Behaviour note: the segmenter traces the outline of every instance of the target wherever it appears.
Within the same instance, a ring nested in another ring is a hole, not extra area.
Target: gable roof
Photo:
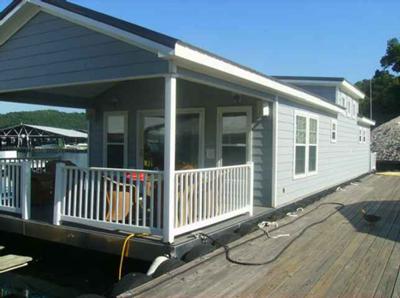
[[[352,84],[343,77],[328,77],[306,76],[275,76],[273,77],[286,82],[295,82],[300,84],[311,85],[323,85],[321,84],[328,85],[337,86],[343,90],[344,92],[348,93],[357,99],[361,99],[365,98],[365,94]]]
[[[335,113],[345,113],[342,108],[334,104],[328,102],[323,98],[297,87],[290,85],[252,69],[239,64],[174,38],[154,31],[72,3],[62,0],[15,0],[0,13],[0,24],[4,23],[14,13],[23,6],[28,5],[40,10],[103,33],[112,36],[128,43],[138,45],[146,49],[157,53],[159,57],[173,61],[179,65],[199,66],[202,72],[215,76],[222,73],[224,76],[238,80],[243,84],[251,85],[252,86],[256,85],[264,91],[273,91],[292,100],[298,101],[304,104],[312,106]]]
[[[64,9],[68,11],[109,25],[120,29],[140,36],[158,43],[173,49],[175,45],[178,40],[175,38],[169,36],[146,28],[111,16],[104,14],[70,2],[62,0],[41,0],[41,2],[49,4],[59,8]],[[20,4],[25,0],[13,0],[0,14],[0,21],[9,13]],[[33,1],[30,2],[34,3]]]

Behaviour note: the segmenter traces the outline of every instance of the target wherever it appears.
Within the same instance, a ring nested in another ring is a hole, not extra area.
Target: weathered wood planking
[[[20,256],[16,255],[8,255],[0,257],[0,274],[3,273],[17,269],[28,265],[28,263],[33,260],[32,259],[31,257]]]
[[[220,250],[200,259],[196,260],[129,293],[139,297],[182,296],[207,296],[304,297],[333,297],[337,296],[380,297],[400,297],[400,287],[399,263],[400,257],[400,177],[375,176],[364,177],[361,184],[348,186],[344,192],[336,192],[324,198],[322,202],[341,202],[347,204],[344,208],[324,222],[307,230],[281,257],[274,262],[263,266],[242,266],[229,263]],[[291,238],[271,239],[267,240],[257,232],[248,235],[229,246],[236,246],[232,251],[233,258],[253,262],[268,260],[277,254],[288,241],[311,223],[318,221],[334,211],[334,206],[326,206],[293,223],[283,226],[294,219],[286,218],[281,221],[281,228],[272,233],[291,233]],[[384,219],[373,227],[369,227],[362,218],[360,211],[361,207],[381,215]],[[305,213],[318,205],[318,201],[316,205],[306,208]]]

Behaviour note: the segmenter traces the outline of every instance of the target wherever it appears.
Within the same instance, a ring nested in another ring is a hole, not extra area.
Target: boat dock
[[[390,176],[371,175],[361,179],[360,183],[354,183],[329,195],[309,206],[297,217],[287,217],[279,221],[279,228],[271,231],[271,236],[288,232],[290,236],[276,239],[268,238],[260,231],[256,231],[229,245],[231,253],[230,257],[236,261],[253,263],[268,262],[259,266],[240,265],[227,261],[222,247],[208,255],[191,262],[165,275],[122,295],[121,297],[191,297],[195,296],[212,297],[240,296],[273,297],[329,297],[333,296],[384,297],[400,297],[400,285],[399,263],[400,255],[400,177]],[[368,212],[379,215],[383,218],[373,226],[365,221],[361,212],[362,207]],[[337,203],[346,205],[341,208]],[[287,246],[286,250],[280,253]]]

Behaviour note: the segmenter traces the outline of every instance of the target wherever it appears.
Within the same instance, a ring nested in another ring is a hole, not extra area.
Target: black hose
[[[327,205],[336,205],[340,207],[336,209],[336,211],[331,213],[323,219],[319,221],[313,223],[309,225],[305,228],[296,236],[283,247],[279,253],[272,258],[266,261],[260,262],[249,262],[241,261],[233,259],[230,255],[231,248],[227,245],[224,245],[220,243],[215,239],[207,234],[201,233],[200,236],[207,238],[214,244],[216,244],[224,249],[225,255],[227,260],[232,263],[240,265],[251,266],[257,266],[266,265],[274,262],[298,239],[309,229],[315,226],[324,222],[345,207],[345,205],[341,203],[331,202],[329,203],[323,203],[286,224],[281,227],[291,224],[312,212],[313,212],[322,206]],[[269,239],[270,237],[268,231],[260,228]]]

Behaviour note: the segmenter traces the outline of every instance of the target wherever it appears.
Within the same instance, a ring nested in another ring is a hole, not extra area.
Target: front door
[[[251,160],[251,124],[252,118],[251,107],[247,106],[242,107],[222,107],[218,108],[217,127],[218,127],[217,138],[217,162],[218,166],[226,166],[244,164]]]

